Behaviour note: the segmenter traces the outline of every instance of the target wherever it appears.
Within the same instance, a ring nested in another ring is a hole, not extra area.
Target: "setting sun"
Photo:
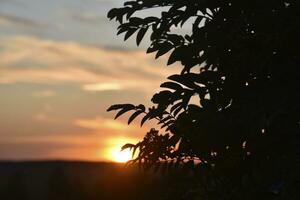
[[[131,153],[129,149],[127,149],[123,150],[122,152],[120,147],[117,147],[112,153],[112,157],[115,162],[121,162],[121,163],[129,161],[131,158]]]
[[[98,153],[99,157],[104,160],[122,163],[124,163],[132,159],[132,151],[131,151],[128,149],[121,151],[122,146],[128,143],[136,144],[135,143],[139,140],[135,138],[125,137],[115,137],[107,140],[104,142],[108,145],[107,146],[105,149],[105,151],[99,151]]]

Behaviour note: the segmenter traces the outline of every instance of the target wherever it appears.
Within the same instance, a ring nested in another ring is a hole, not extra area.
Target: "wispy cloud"
[[[147,131],[149,127],[140,128],[139,124],[127,125],[126,118],[121,118],[117,121],[113,120],[113,113],[104,113],[108,106],[115,103],[126,102],[138,102],[147,104],[146,100],[159,86],[162,80],[176,71],[176,67],[165,67],[166,59],[154,60],[153,55],[147,55],[142,51],[131,51],[112,49],[97,46],[85,45],[74,42],[56,41],[24,36],[22,37],[9,37],[0,39],[0,91],[3,96],[0,103],[4,108],[0,110],[0,129],[1,133],[0,146],[0,158],[15,158],[39,158],[43,157],[54,158],[107,159],[105,152],[115,148],[116,144],[110,144],[110,140],[117,142],[118,146],[131,141],[138,141]],[[30,151],[38,152],[30,154]]]
[[[11,15],[0,13],[0,26],[9,26],[13,25],[18,26],[37,27],[43,27],[46,26],[33,20],[27,19],[23,17],[19,17],[14,15]]]
[[[8,84],[24,82],[28,83],[53,84],[58,84],[58,82],[70,82],[77,83],[75,82],[83,83],[88,82],[99,81],[100,77],[98,75],[83,69],[74,69],[70,68],[62,69],[46,69],[48,68],[42,69],[11,69],[3,68],[5,69],[0,69],[1,75],[0,79],[0,83]]]
[[[137,50],[133,38],[123,44],[123,38],[116,36],[116,23],[107,21],[106,14],[109,9],[122,4],[122,0],[73,0],[25,0],[0,0],[0,90],[1,94],[0,125],[0,159],[9,158],[23,159],[52,158],[95,159],[108,159],[102,155],[108,155],[111,149],[132,141],[138,141],[147,131],[147,127],[140,128],[139,124],[127,125],[126,117],[113,121],[113,113],[106,113],[106,109],[112,104],[124,102],[141,103],[147,104],[149,98],[167,76],[177,71],[176,67],[165,67],[166,59],[154,60],[154,55],[146,55],[144,50]]]
[[[88,12],[72,12],[68,14],[75,20],[79,21],[79,22],[95,24],[103,23],[104,21],[108,21],[107,20],[106,16],[101,13],[96,14],[98,13]]]
[[[83,86],[83,89],[89,91],[106,91],[117,90],[121,90],[123,87],[118,83],[97,83],[93,84],[87,84]]]
[[[33,96],[34,95],[36,97],[52,97],[56,95],[56,92],[51,90],[41,90],[43,91],[34,92]]]
[[[84,159],[89,160],[93,160],[106,159],[101,153],[99,156],[99,149],[105,149],[105,144],[101,142],[98,137],[72,136],[73,137],[59,136],[50,136],[40,135],[33,137],[14,137],[6,138],[2,137],[0,143],[0,158],[3,159],[46,159],[76,159],[80,160]]]
[[[10,83],[25,82],[49,84],[68,83],[76,83],[80,84],[84,90],[93,91],[136,89],[152,91],[159,86],[159,82],[175,71],[173,67],[164,67],[165,60],[154,61],[152,55],[147,55],[141,51],[130,51],[108,50],[104,48],[79,44],[72,42],[58,42],[29,37],[14,37],[0,40],[0,47],[2,50],[0,53],[0,83]]]
[[[118,121],[111,119],[109,119],[99,116],[94,118],[80,119],[75,119],[74,124],[80,127],[88,129],[95,132],[96,133],[101,135],[105,135],[109,134],[110,137],[124,135],[124,136],[129,135],[136,137],[137,137],[146,133],[148,127],[142,127],[142,128],[137,125],[134,124],[129,126],[125,123],[127,122]]]

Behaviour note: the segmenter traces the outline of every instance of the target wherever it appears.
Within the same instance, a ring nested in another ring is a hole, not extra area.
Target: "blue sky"
[[[110,8],[121,6],[123,1],[117,0],[37,0],[1,0],[0,17],[2,23],[8,23],[9,25],[5,29],[1,29],[1,36],[7,36],[24,34],[46,39],[52,39],[62,41],[74,41],[103,46],[124,48],[124,46],[134,48],[133,42],[124,44],[121,39],[115,37],[116,23],[109,23],[106,14]]]
[[[142,43],[141,47],[137,48],[133,39],[127,42],[123,42],[123,38],[116,35],[117,23],[108,21],[106,14],[110,8],[121,6],[123,1],[117,0],[0,0],[0,90],[1,94],[0,103],[0,159],[12,159],[16,160],[31,159],[68,159],[109,160],[109,153],[114,148],[128,142],[136,142],[144,135],[146,128],[140,129],[137,124],[126,126],[126,117],[113,122],[113,114],[105,112],[106,108],[113,103],[126,103],[130,102],[148,104],[152,94],[157,91],[161,82],[169,75],[175,71],[175,67],[165,67],[166,59],[154,60],[154,55],[145,55],[146,42]]]

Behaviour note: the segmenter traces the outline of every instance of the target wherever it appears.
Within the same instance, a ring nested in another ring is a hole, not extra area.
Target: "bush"
[[[129,118],[128,125],[139,115],[144,115],[140,125],[151,119],[156,119],[161,128],[160,132],[154,129],[150,130],[141,142],[134,144],[127,144],[122,148],[129,148],[139,153],[130,163],[139,163],[144,169],[153,168],[169,169],[175,166],[186,166],[199,169],[205,190],[205,195],[211,194],[210,198],[249,199],[259,196],[267,199],[280,194],[283,199],[289,194],[290,199],[296,199],[289,192],[296,179],[290,177],[298,176],[300,119],[299,114],[300,91],[299,48],[299,7],[296,1],[274,0],[270,1],[248,0],[191,0],[187,1],[167,0],[139,0],[125,2],[123,7],[110,10],[108,17],[119,21],[118,34],[125,33],[125,40],[137,33],[135,38],[138,46],[147,32],[151,30],[150,37],[151,44],[146,53],[156,53],[155,59],[169,52],[168,65],[178,62],[182,64],[182,72],[172,75],[160,86],[165,89],[154,95],[152,99],[154,106],[147,109],[143,105],[121,104],[111,106],[108,111],[118,110],[116,118],[129,111],[134,111]],[[137,13],[156,8],[165,8],[160,17],[149,16],[144,18],[138,17]],[[190,27],[188,34],[179,34],[175,30],[184,25]]]

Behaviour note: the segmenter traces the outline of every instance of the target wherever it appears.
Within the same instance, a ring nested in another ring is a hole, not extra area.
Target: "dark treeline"
[[[138,168],[132,167],[128,167],[124,168],[124,164],[108,163],[70,162],[2,162],[0,165],[0,199],[13,200],[72,200],[113,200],[118,199],[129,200],[142,199],[142,200],[165,199],[189,199],[189,194],[195,185],[193,173],[185,171],[180,171],[165,174],[149,172],[141,172]]]

